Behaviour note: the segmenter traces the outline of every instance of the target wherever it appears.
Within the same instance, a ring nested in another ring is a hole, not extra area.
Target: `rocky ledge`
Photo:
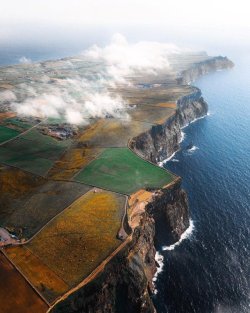
[[[153,279],[157,266],[155,259],[155,236],[161,224],[165,225],[166,233],[170,243],[178,241],[181,235],[189,227],[189,218],[187,194],[181,187],[181,179],[177,178],[171,185],[159,190],[142,191],[147,195],[141,201],[135,194],[134,199],[129,199],[128,218],[128,223],[132,231],[124,247],[105,267],[99,274],[86,285],[72,293],[53,307],[50,312],[64,313],[73,312],[91,312],[99,313],[104,312],[135,313],[151,313],[156,312],[152,299],[152,295],[154,291]],[[195,119],[207,114],[208,107],[198,88],[193,87],[191,94],[181,97],[177,102],[177,108],[175,114],[168,119],[163,125],[154,126],[151,130],[136,137],[130,142],[130,146],[137,154],[150,161],[156,163],[166,159],[179,149],[179,145],[181,138],[181,128]],[[222,57],[217,57],[196,64],[181,74],[177,80],[178,84],[185,84],[210,71],[232,67],[232,62]]]

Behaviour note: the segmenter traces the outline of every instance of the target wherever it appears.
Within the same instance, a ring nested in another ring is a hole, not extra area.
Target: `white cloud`
[[[160,69],[165,70],[169,68],[168,55],[175,53],[180,53],[180,48],[173,44],[168,44],[144,41],[133,44],[129,44],[124,36],[120,34],[115,34],[112,38],[111,43],[103,48],[95,45],[83,53],[86,56],[95,60],[102,60],[106,63],[107,69],[107,74],[111,77],[113,81],[124,82],[126,76],[133,75],[137,72],[151,73],[156,73],[156,71]]]
[[[32,63],[31,59],[27,58],[24,56],[23,56],[19,59],[19,63],[24,64],[28,64]]]
[[[73,78],[53,79],[53,84],[50,83],[50,77],[46,75],[39,77],[40,82],[32,85],[23,84],[20,86],[22,91],[26,96],[26,99],[20,103],[16,101],[12,103],[12,107],[20,114],[34,116],[43,118],[52,117],[56,118],[61,117],[65,118],[68,123],[77,124],[87,124],[90,118],[103,118],[111,116],[128,120],[127,105],[125,101],[115,88],[117,84],[132,84],[131,77],[134,75],[156,74],[158,70],[169,70],[168,55],[182,51],[178,47],[172,44],[166,44],[155,42],[147,42],[145,41],[132,44],[128,43],[125,37],[119,34],[115,34],[112,39],[110,44],[103,47],[93,46],[83,53],[83,58],[87,58],[88,61],[98,61],[103,65],[101,71],[95,74],[88,80],[79,76]],[[72,68],[73,64],[65,60],[65,64]],[[112,92],[109,91],[112,86]]]

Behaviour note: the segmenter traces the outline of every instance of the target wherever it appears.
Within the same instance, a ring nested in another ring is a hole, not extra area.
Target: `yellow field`
[[[64,180],[64,179],[68,180],[72,178],[79,170],[83,168],[92,161],[95,157],[101,153],[102,149],[96,148],[75,148],[68,150],[59,160],[55,162],[53,166],[50,170],[48,174],[48,177],[53,179]]]
[[[9,248],[6,251],[9,257],[28,278],[31,282],[49,302],[53,302],[58,296],[63,294],[72,287],[76,285],[89,275],[104,259],[118,247],[122,243],[116,237],[121,225],[121,221],[124,211],[125,197],[117,194],[96,189],[93,189],[80,198],[53,220],[30,242],[23,247],[21,246]]]
[[[17,246],[9,248],[5,250],[9,258],[21,271],[39,292],[41,292],[47,300],[53,299],[63,293],[67,291],[68,285],[60,278],[38,258],[27,248],[24,246]]]

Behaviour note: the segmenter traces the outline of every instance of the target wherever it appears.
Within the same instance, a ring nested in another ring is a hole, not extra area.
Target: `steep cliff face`
[[[168,243],[171,244],[177,242],[180,238],[183,233],[189,226],[189,215],[188,200],[186,192],[181,188],[181,179],[180,179],[169,188],[160,190],[152,203],[149,204],[147,208],[149,213],[153,216],[155,223],[156,230],[156,234],[160,232],[164,228],[165,237],[167,237]]]
[[[179,149],[179,144],[181,140],[181,128],[185,126],[195,119],[203,116],[207,114],[208,108],[207,104],[201,95],[201,91],[197,88],[193,88],[193,92],[188,95],[181,98],[177,101],[177,109],[175,114],[170,118],[162,125],[153,126],[151,130],[140,135],[133,139],[130,143],[131,148],[138,154],[146,159],[151,161],[155,163],[159,162],[169,157],[176,151]]]
[[[178,84],[186,85],[189,84],[195,80],[199,77],[208,73],[228,68],[232,68],[234,65],[234,63],[226,57],[218,56],[219,57],[215,57],[208,59],[208,60],[193,64],[194,65],[190,68],[180,73],[178,78],[177,79]]]
[[[198,88],[192,87],[190,94],[182,97],[177,101],[177,109],[175,115],[168,119],[163,125],[153,126],[151,130],[140,135],[133,139],[130,144],[131,148],[137,153],[148,160],[157,163],[171,156],[176,151],[179,149],[179,143],[181,139],[181,128],[189,124],[190,122],[207,114],[208,108],[207,104],[203,98],[201,92]],[[233,62],[226,57],[219,56],[195,64],[188,69],[180,73],[176,80],[179,85],[185,85],[189,84],[199,77],[208,73],[223,69],[230,68],[234,66]]]
[[[171,234],[173,241],[176,241],[180,235],[188,226],[188,207],[186,194],[180,188],[180,180],[173,184],[171,188],[147,192],[151,194],[150,199],[138,208],[136,199],[135,205],[131,205],[129,212],[129,222],[133,232],[131,236],[131,240],[105,267],[101,273],[93,280],[67,297],[64,301],[58,303],[51,311],[54,313],[67,313],[71,312],[82,313],[82,312],[95,313],[156,313],[151,297],[154,289],[152,282],[156,271],[155,252],[155,226],[159,221],[163,221]]]
[[[150,293],[150,282],[155,270],[154,253],[155,255],[154,244],[154,221],[147,214],[143,214],[141,227],[137,228],[134,232],[132,241],[115,257],[112,260],[98,276],[88,284],[75,292],[62,302],[58,303],[51,312],[57,312],[64,313],[75,312],[79,313],[86,312],[92,313],[105,312],[116,312],[123,313],[127,312],[136,313],[136,312],[151,313],[156,312],[149,295]]]

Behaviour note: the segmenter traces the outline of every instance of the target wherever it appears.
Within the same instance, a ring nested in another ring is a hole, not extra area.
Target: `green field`
[[[4,124],[7,126],[12,125],[10,126],[14,126],[14,128],[16,128],[21,131],[23,131],[27,130],[32,127],[32,125],[22,121],[17,118],[9,118],[4,120]]]
[[[13,138],[17,136],[20,132],[16,130],[3,126],[0,125],[0,143],[2,143]]]
[[[33,129],[24,135],[7,143],[0,147],[0,162],[9,165],[14,166],[38,175],[45,175],[49,169],[53,166],[54,162],[59,158],[64,151],[67,146],[71,143],[70,140],[60,141],[44,135]]]
[[[95,160],[93,161],[76,175],[75,180],[87,184],[125,194],[130,194],[142,188],[154,188],[158,189],[171,182],[174,178],[172,174],[163,169],[143,160],[137,156],[127,148],[108,148]]]

